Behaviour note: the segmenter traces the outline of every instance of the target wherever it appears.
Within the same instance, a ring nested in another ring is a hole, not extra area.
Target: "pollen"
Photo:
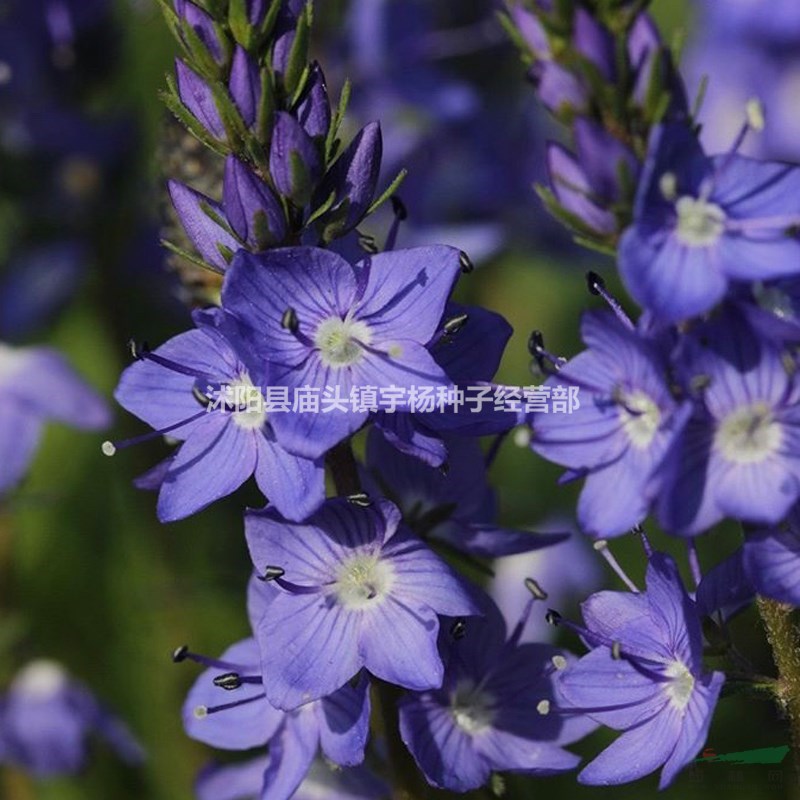
[[[687,195],[679,198],[675,206],[677,217],[676,236],[683,245],[690,247],[708,247],[715,244],[724,233],[726,220],[726,214],[720,206],[700,197],[696,198]]]
[[[668,696],[672,705],[679,710],[683,710],[688,704],[694,688],[695,681],[694,677],[685,664],[676,660],[668,665],[665,674],[670,679],[665,685],[665,690]]]
[[[319,351],[322,362],[326,366],[337,368],[352,366],[362,359],[364,354],[363,345],[368,345],[372,338],[370,329],[364,322],[352,319],[349,315],[343,319],[335,316],[324,320],[317,329],[314,339],[314,343]]]
[[[334,592],[340,604],[347,610],[361,610],[382,602],[388,595],[394,582],[395,574],[390,564],[375,554],[361,554],[349,559],[343,563],[338,573],[334,588]]]
[[[736,410],[723,419],[716,432],[714,443],[715,447],[726,460],[739,464],[751,464],[760,462],[772,455],[779,449],[783,439],[782,427],[775,419],[769,406],[761,401]]]
[[[648,394],[638,391],[629,393],[621,394],[619,398],[619,416],[624,431],[633,446],[638,449],[644,449],[650,446],[659,428],[661,420],[661,410]]]
[[[480,688],[471,680],[466,679],[459,682],[451,696],[450,703],[451,714],[457,726],[469,734],[476,734],[490,727],[495,715],[494,707],[495,703],[493,696]]]

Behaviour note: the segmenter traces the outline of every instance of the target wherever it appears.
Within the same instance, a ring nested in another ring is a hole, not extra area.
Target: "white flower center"
[[[469,734],[476,734],[490,727],[495,715],[493,696],[477,687],[473,681],[466,679],[459,682],[451,696],[450,703],[451,713],[458,727]]]
[[[39,699],[45,699],[58,693],[68,682],[67,674],[61,666],[55,662],[47,660],[36,660],[24,667],[16,676],[13,683],[13,690],[24,694],[29,697]]]
[[[683,710],[687,705],[691,697],[694,688],[695,678],[686,666],[681,662],[676,660],[668,665],[665,673],[670,679],[665,685],[665,690],[670,700],[671,704],[679,710]]]
[[[337,368],[350,366],[356,363],[363,357],[364,351],[362,345],[370,344],[372,337],[370,329],[364,322],[352,319],[349,315],[344,319],[335,316],[324,320],[319,326],[314,337],[314,343],[319,350],[323,365]]]
[[[233,412],[231,416],[235,425],[246,430],[256,430],[261,428],[266,421],[267,417],[264,398],[259,388],[254,385],[248,373],[244,371],[237,380],[232,381],[223,388],[223,399],[227,405],[241,409]]]
[[[696,198],[686,195],[679,198],[675,206],[677,214],[677,225],[676,234],[681,243],[690,247],[707,247],[716,243],[725,230],[726,215],[721,207],[702,198]]]
[[[620,399],[619,416],[624,430],[632,445],[640,450],[649,447],[658,430],[661,419],[661,411],[657,404],[645,392],[638,391],[622,395]]]
[[[395,573],[390,564],[375,554],[362,554],[353,557],[342,564],[337,576],[333,590],[341,606],[348,610],[361,610],[383,601],[389,593],[394,583]]]
[[[783,432],[780,424],[774,419],[770,407],[765,403],[760,402],[738,409],[727,416],[720,424],[715,435],[714,444],[725,459],[734,463],[743,464],[760,462],[777,451],[783,439]]]

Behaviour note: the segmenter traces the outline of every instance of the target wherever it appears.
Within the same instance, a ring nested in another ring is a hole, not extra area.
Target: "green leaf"
[[[386,189],[368,208],[364,216],[369,216],[375,211],[395,193],[407,175],[407,169],[402,169]]]
[[[326,163],[330,164],[333,160],[337,152],[339,144],[337,137],[338,132],[344,117],[346,113],[350,98],[352,86],[350,80],[346,79],[341,92],[338,104],[333,116],[325,144]]]
[[[285,72],[282,77],[283,87],[286,95],[289,99],[294,96],[301,79],[303,72],[307,67],[309,58],[310,35],[313,19],[313,7],[310,2],[305,6],[298,19],[293,43],[288,58]]]
[[[247,52],[252,52],[255,39],[255,32],[249,20],[247,4],[246,0],[230,0],[228,15],[228,24],[232,34],[237,43],[241,45]]]
[[[197,255],[188,251],[169,241],[162,239],[160,243],[168,250],[193,264],[216,274],[224,274],[224,271],[217,267],[208,263]]]
[[[307,226],[311,225],[331,208],[335,202],[337,195],[336,190],[333,190],[326,200],[311,214],[306,223]]]

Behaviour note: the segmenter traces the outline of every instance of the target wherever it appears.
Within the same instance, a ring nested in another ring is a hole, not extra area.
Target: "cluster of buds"
[[[323,69],[309,57],[312,5],[290,0],[207,0],[201,5],[185,0],[161,1],[164,13],[183,51],[175,66],[175,76],[168,77],[165,101],[177,118],[202,144],[225,159],[222,197],[216,200],[174,180],[170,184],[170,197],[195,253],[168,242],[170,249],[197,265],[222,275],[238,249],[254,252],[297,244],[327,245],[353,231],[363,218],[391,196],[403,178],[402,172],[380,197],[375,197],[382,156],[382,139],[379,123],[368,123],[343,149],[340,134],[349,94],[348,84],[343,87],[338,104],[332,108]]]
[[[570,130],[573,152],[556,143],[549,143],[547,155],[548,187],[539,187],[539,193],[548,211],[573,232],[582,245],[612,253],[622,231],[630,223],[639,174],[646,154],[650,132],[658,123],[689,119],[685,88],[673,64],[672,55],[645,9],[647,2],[611,2],[596,4],[542,0],[507,0],[507,11],[502,20],[520,50],[539,99],[557,121]]]

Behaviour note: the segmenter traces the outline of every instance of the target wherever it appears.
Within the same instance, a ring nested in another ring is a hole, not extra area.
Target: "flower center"
[[[259,388],[254,385],[248,373],[244,371],[237,380],[232,381],[224,387],[223,398],[226,404],[241,409],[233,412],[231,416],[235,425],[246,430],[256,430],[261,428],[266,421],[267,417],[264,398]]]
[[[681,243],[690,247],[705,247],[715,244],[724,232],[725,228],[726,215],[721,207],[702,198],[695,198],[687,195],[679,198],[676,203],[675,207],[677,214],[677,225],[676,234]]]
[[[368,345],[371,340],[371,332],[368,326],[363,322],[352,319],[349,315],[344,319],[334,317],[324,320],[317,329],[314,339],[314,343],[318,349],[324,365],[337,368],[354,365],[363,357],[364,351],[362,345]]]
[[[67,675],[60,665],[55,662],[46,660],[37,660],[30,663],[18,673],[13,683],[13,689],[29,697],[43,699],[54,695],[62,689],[67,683]]]
[[[334,592],[341,606],[348,610],[360,610],[384,600],[388,594],[394,582],[395,574],[390,564],[373,554],[362,554],[351,558],[342,564],[334,585]]]
[[[643,449],[649,447],[658,430],[661,419],[661,411],[657,404],[644,392],[638,391],[628,394],[624,394],[620,399],[619,415],[623,428],[631,443],[636,448]]]
[[[781,445],[783,435],[781,425],[774,420],[770,407],[765,403],[760,402],[738,409],[727,416],[721,423],[715,435],[715,445],[725,459],[739,464],[756,463],[773,454]]]
[[[461,680],[457,685],[451,696],[450,705],[452,715],[457,725],[468,734],[476,734],[490,727],[495,715],[494,708],[494,698],[488,693],[478,688],[472,680]]]
[[[665,672],[666,676],[671,679],[666,684],[665,689],[673,706],[680,710],[684,710],[690,699],[694,688],[695,678],[686,666],[681,662],[677,660],[669,664]]]

